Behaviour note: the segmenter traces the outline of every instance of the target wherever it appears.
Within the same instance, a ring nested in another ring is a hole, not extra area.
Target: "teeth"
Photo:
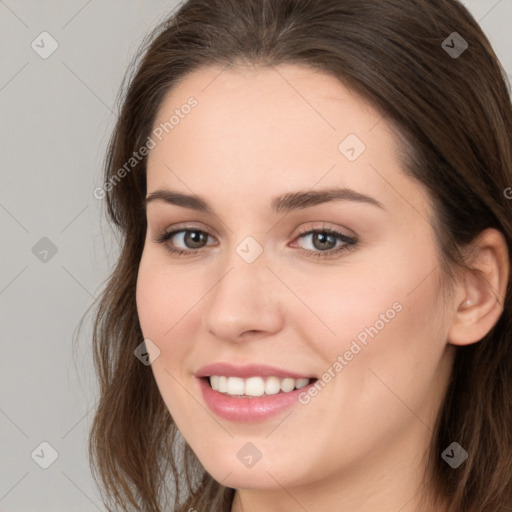
[[[221,377],[218,377],[218,391],[225,393],[227,392],[227,377],[223,376],[219,376]]]
[[[233,393],[230,386],[230,382],[232,378],[228,379],[228,389],[230,394],[235,394],[240,395],[244,394],[250,396],[263,396],[265,389],[265,383],[261,377],[252,377],[245,380],[240,378],[241,384],[241,391],[237,393]]]
[[[290,378],[286,378],[282,380],[281,385],[281,391],[286,392],[292,391],[295,387],[295,379]]]
[[[281,381],[279,378],[275,377],[269,377],[266,379],[265,386],[265,394],[270,395],[280,393]]]
[[[220,377],[218,376],[211,376],[210,379],[210,383],[212,388],[216,390],[219,390],[219,381]]]
[[[281,392],[289,392],[295,389],[299,389],[307,385],[311,379],[303,378],[298,379],[288,378],[281,379],[277,377],[268,377],[265,379],[261,377],[252,377],[244,379],[238,377],[212,376],[209,378],[212,389],[229,395],[259,397],[265,395],[272,395]]]
[[[244,391],[245,386],[244,381],[244,379],[236,377],[231,377],[227,379],[227,393],[234,395],[241,395],[245,394]]]
[[[297,389],[304,387],[309,384],[310,380],[314,380],[312,379],[302,378],[296,380],[295,387]]]

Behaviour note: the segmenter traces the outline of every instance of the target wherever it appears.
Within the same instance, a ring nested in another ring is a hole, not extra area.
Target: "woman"
[[[90,438],[91,461],[105,491],[105,503],[127,510],[268,511],[504,511],[512,509],[512,364],[510,262],[512,238],[512,109],[503,70],[485,35],[464,7],[454,0],[188,0],[149,37],[134,68],[107,154],[104,194],[109,215],[122,236],[122,251],[97,311],[94,344],[101,394]]]

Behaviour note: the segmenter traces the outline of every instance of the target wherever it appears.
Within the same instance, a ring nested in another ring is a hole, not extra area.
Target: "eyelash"
[[[341,253],[355,249],[358,245],[358,241],[335,230],[328,228],[320,229],[306,229],[298,234],[297,238],[305,237],[307,235],[320,233],[328,235],[332,235],[339,241],[344,242],[344,245],[336,249],[332,249],[327,251],[314,251],[302,249],[306,256],[314,258],[321,258],[325,259]],[[177,249],[170,246],[166,243],[176,234],[185,232],[195,232],[210,236],[207,232],[193,227],[184,227],[180,229],[168,232],[164,232],[157,238],[154,241],[158,243],[165,244],[167,250],[176,256],[191,256],[201,252],[204,247],[200,249],[190,249],[192,250]]]

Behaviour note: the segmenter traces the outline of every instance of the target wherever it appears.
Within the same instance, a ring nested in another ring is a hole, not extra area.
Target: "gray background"
[[[0,109],[1,171],[0,208],[1,248],[0,299],[2,352],[0,378],[0,511],[105,511],[91,477],[87,458],[86,441],[97,397],[97,389],[90,350],[90,322],[83,326],[74,360],[73,340],[79,320],[98,294],[114,263],[117,252],[116,243],[103,219],[101,201],[92,196],[94,188],[101,185],[103,156],[115,118],[117,93],[125,70],[145,34],[178,5],[176,1],[153,0],[147,1],[96,0],[50,1],[0,0]],[[488,35],[509,76],[512,80],[512,0],[465,0],[466,4]],[[37,37],[46,30],[58,44],[57,50],[44,60],[31,46],[34,39],[39,52],[51,50],[51,40]],[[48,442],[59,455],[46,470],[38,465],[51,462],[51,450],[40,443]],[[46,236],[57,250],[54,255],[47,241],[39,241]]]

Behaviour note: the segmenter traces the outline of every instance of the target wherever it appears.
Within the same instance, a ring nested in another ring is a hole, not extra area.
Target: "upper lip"
[[[266,365],[254,364],[238,366],[223,362],[218,362],[201,367],[196,373],[196,377],[209,377],[214,375],[221,376],[246,378],[256,376],[267,377],[274,376],[280,378],[292,378],[296,379],[303,378],[314,378],[314,377],[283,369]]]

